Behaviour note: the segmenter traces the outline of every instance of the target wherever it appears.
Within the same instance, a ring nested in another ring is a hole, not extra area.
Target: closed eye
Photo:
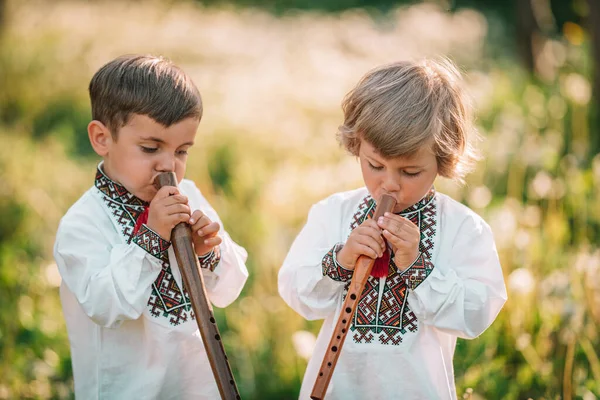
[[[421,171],[415,172],[411,172],[413,173],[405,171],[404,170],[404,174],[408,177],[415,177],[421,174]]]
[[[141,150],[146,153],[155,153],[158,149],[158,147],[152,148],[153,147],[140,146]]]
[[[383,169],[383,166],[374,166],[371,162],[367,161],[370,168],[374,170],[378,171]]]

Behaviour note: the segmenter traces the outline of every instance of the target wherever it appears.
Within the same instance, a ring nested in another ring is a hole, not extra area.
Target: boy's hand
[[[394,260],[397,267],[402,271],[406,270],[416,259],[419,255],[420,231],[418,227],[408,219],[392,213],[386,212],[377,222],[378,226],[383,230],[383,235],[391,246],[394,252]]]
[[[349,270],[354,270],[356,262],[359,256],[363,255],[375,259],[382,256],[385,249],[385,244],[382,236],[381,231],[376,222],[371,219],[366,219],[359,227],[355,228],[349,236],[347,241],[338,253],[336,258],[338,263],[343,267]]]
[[[220,227],[219,223],[213,222],[204,214],[199,210],[195,210],[188,222],[191,225],[193,242],[195,251],[198,256],[202,256],[208,254],[215,246],[219,245],[223,240],[218,235]]]
[[[171,186],[163,186],[156,194],[149,206],[148,220],[146,225],[161,236],[164,240],[170,240],[172,230],[178,223],[189,221],[190,209],[187,204],[188,198],[180,193],[177,187]]]

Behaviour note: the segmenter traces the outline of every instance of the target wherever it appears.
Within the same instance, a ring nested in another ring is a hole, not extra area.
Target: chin
[[[398,203],[394,208],[393,212],[395,213],[399,213],[407,208],[407,206],[402,205],[398,205]]]
[[[142,200],[147,202],[151,202],[153,200],[155,193],[141,192],[143,193],[134,193],[135,196]]]

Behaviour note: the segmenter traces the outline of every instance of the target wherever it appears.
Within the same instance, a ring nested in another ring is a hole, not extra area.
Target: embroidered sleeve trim
[[[132,241],[151,255],[163,261],[168,258],[167,251],[171,244],[169,241],[165,240],[158,234],[148,227],[147,225],[143,224],[137,233],[132,237]]]
[[[336,281],[345,282],[350,281],[353,275],[353,270],[349,270],[345,268],[338,263],[336,258],[337,254],[344,244],[338,243],[325,255],[322,261],[322,271],[324,276],[328,276],[332,279]]]
[[[214,272],[215,268],[216,268],[220,261],[221,257],[220,247],[218,245],[210,252],[202,256],[198,257],[200,264],[201,268],[207,269]]]
[[[416,289],[429,275],[433,270],[434,266],[426,255],[421,252],[415,261],[414,261],[412,265],[402,272],[401,273],[401,277],[404,281],[408,288],[412,290]]]

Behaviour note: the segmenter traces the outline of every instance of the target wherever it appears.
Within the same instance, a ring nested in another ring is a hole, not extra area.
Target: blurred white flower
[[[515,244],[514,242],[515,247],[522,250],[527,248],[530,244],[531,238],[530,234],[525,230],[521,229],[520,228],[515,236]]]
[[[585,105],[590,101],[591,97],[591,86],[587,79],[580,75],[575,73],[570,73],[563,81],[563,86],[562,88],[566,96],[570,98],[574,102],[580,105]]]
[[[56,263],[49,263],[45,268],[45,274],[46,280],[49,286],[55,287],[59,287],[61,284],[62,280],[57,266]]]
[[[51,349],[49,348],[48,348],[44,350],[44,360],[50,367],[55,368],[59,365],[60,359],[57,353]]]
[[[489,204],[492,199],[492,194],[490,190],[486,186],[482,185],[474,188],[469,195],[469,205],[475,208],[485,208]]]
[[[539,171],[536,175],[531,183],[531,188],[534,194],[539,198],[548,198],[552,189],[552,178],[547,172],[543,171]]]
[[[591,253],[587,251],[582,251],[576,256],[575,263],[575,268],[578,272],[587,273],[591,276],[597,275],[600,271],[600,250],[596,250],[595,252]]]
[[[314,334],[308,331],[300,330],[293,333],[292,338],[292,342],[295,350],[299,356],[307,360],[311,358],[316,342],[316,338]]]
[[[5,384],[0,384],[0,399],[7,399],[11,398],[11,392],[7,385]]]
[[[540,305],[549,304],[554,300],[560,303],[570,296],[569,277],[568,273],[563,270],[555,270],[545,277],[540,283],[540,297],[545,300]],[[550,310],[556,307],[549,307]],[[553,312],[557,312],[556,308]]]
[[[541,211],[539,207],[535,205],[527,205],[521,215],[521,221],[523,225],[533,228],[539,226],[541,219]]]
[[[531,344],[531,335],[528,333],[522,333],[517,337],[516,344],[517,349],[521,350],[521,351]]]
[[[587,388],[583,396],[583,400],[597,400],[597,398],[595,394],[593,393],[588,389]]]
[[[534,290],[535,282],[534,278],[532,274],[528,269],[524,268],[519,268],[510,273],[508,280],[508,287],[511,292],[518,295],[526,295],[530,293]]]
[[[513,240],[517,227],[517,220],[515,216],[515,213],[509,205],[505,203],[503,207],[495,211],[491,214],[489,222],[495,237],[497,246],[500,248],[505,248],[509,247],[513,244]]]

